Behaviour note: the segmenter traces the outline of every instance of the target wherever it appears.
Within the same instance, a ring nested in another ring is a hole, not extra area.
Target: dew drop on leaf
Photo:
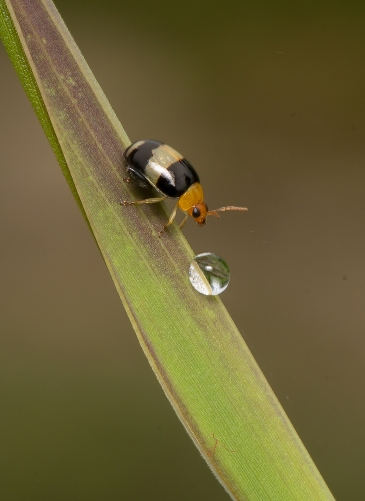
[[[230,279],[230,272],[227,263],[220,257],[212,253],[203,253],[195,256],[190,265],[189,272],[189,279],[194,288],[200,293],[206,295],[217,295],[223,292],[228,286]]]

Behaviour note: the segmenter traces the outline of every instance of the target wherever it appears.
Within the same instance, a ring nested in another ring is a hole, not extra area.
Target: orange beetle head
[[[193,217],[196,222],[199,226],[203,226],[206,224],[206,220],[208,209],[205,203],[203,202],[198,202],[187,210],[188,214]]]
[[[182,210],[193,218],[199,226],[204,226],[206,222],[206,217],[209,215],[214,215],[215,217],[219,217],[215,211],[209,211],[204,201],[204,197],[202,188],[200,183],[195,183],[188,188],[188,189],[180,198],[178,203],[181,209]]]

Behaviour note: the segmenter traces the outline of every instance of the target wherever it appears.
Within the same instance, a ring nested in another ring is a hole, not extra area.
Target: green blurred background
[[[195,251],[220,254],[231,266],[231,285],[221,297],[337,500],[365,500],[365,362],[365,168],[365,6],[363,2],[284,2],[132,1],[105,1],[57,0],[56,5],[132,141],[147,138],[163,140],[185,155],[199,172],[210,209],[224,205],[247,205],[248,214],[222,214],[220,222],[212,218],[203,230],[190,221],[184,231]],[[30,500],[229,500],[178,421],[144,357],[102,259],[78,209],[5,52],[1,46],[0,199],[1,307],[0,328],[0,498],[7,501]]]

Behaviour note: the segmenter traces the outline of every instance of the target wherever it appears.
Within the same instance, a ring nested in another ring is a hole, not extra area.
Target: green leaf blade
[[[124,183],[125,168],[121,154],[129,140],[51,1],[45,0],[0,0],[1,12],[0,24],[1,36],[68,180],[82,206],[106,263],[145,353],[166,394],[186,429],[210,466],[233,499],[256,501],[269,500],[332,500],[332,496],[257,365],[219,298],[201,296],[190,285],[187,269],[194,254],[180,231],[174,226],[159,239],[157,233],[167,218],[162,206],[120,207],[120,200],[144,197],[141,191]]]

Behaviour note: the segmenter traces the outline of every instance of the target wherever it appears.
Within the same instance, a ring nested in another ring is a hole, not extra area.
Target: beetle
[[[162,196],[132,201],[122,201],[120,205],[127,206],[141,204],[150,204],[159,202],[171,197],[178,200],[168,220],[159,233],[159,237],[167,227],[171,225],[175,218],[178,207],[185,213],[185,217],[179,227],[183,227],[190,214],[199,226],[205,226],[207,216],[213,216],[219,218],[218,211],[247,211],[248,208],[229,206],[209,211],[204,201],[204,196],[199,177],[192,165],[179,153],[169,146],[161,142],[150,140],[141,140],[131,144],[124,152],[124,158],[127,163],[127,170],[129,177],[123,179],[127,182],[134,181],[142,187],[152,186]]]

